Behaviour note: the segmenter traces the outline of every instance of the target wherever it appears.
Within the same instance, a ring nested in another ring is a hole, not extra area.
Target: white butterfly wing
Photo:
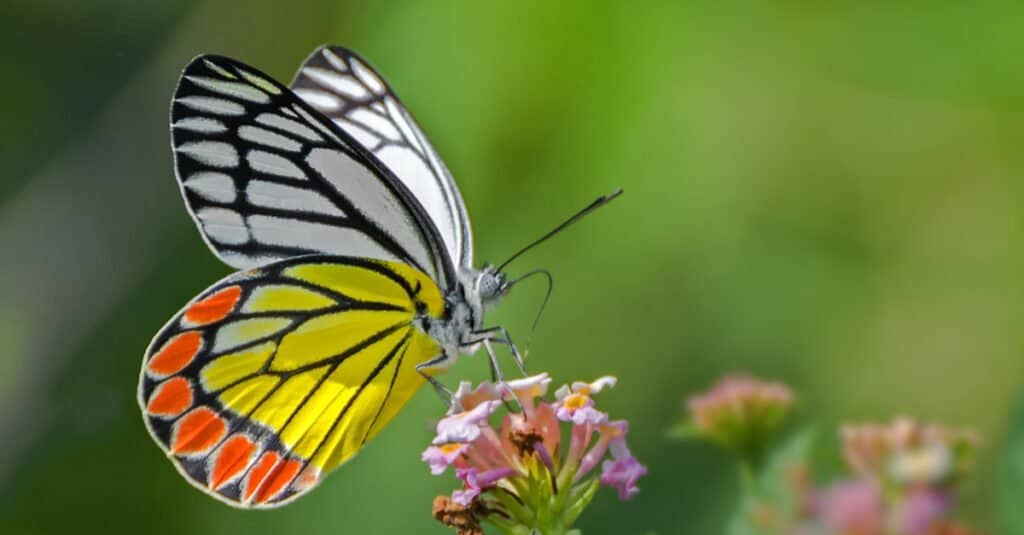
[[[473,268],[472,236],[467,213],[459,191],[449,171],[412,117],[386,82],[366,61],[350,50],[335,46],[322,46],[313,52],[299,70],[291,86],[298,95],[358,141],[384,163],[421,203],[443,240],[453,265],[468,268]]]
[[[402,261],[418,268],[447,289],[454,281],[454,269],[441,238],[413,194],[370,152],[290,90],[259,71],[229,58],[210,55],[196,57],[185,69],[174,96],[171,111],[172,146],[177,178],[187,205],[208,245],[226,264],[245,270],[277,259],[307,254],[333,254]]]

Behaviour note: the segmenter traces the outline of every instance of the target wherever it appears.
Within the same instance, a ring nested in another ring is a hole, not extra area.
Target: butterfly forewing
[[[243,507],[271,507],[285,502],[313,488],[325,473],[349,459],[398,412],[424,380],[414,367],[441,353],[435,341],[412,324],[417,312],[439,318],[445,311],[441,290],[424,274],[404,264],[334,256],[309,256],[276,262],[228,277],[201,293],[163,328],[147,350],[140,383],[139,399],[149,431],[191,483],[231,504]]]
[[[366,61],[350,50],[335,46],[323,46],[314,51],[300,68],[291,86],[298,95],[369,150],[394,173],[417,198],[440,233],[452,261],[456,266],[472,267],[472,238],[468,217],[459,191],[447,168],[409,113],[386,82]]]
[[[278,259],[313,253],[340,254],[403,262],[418,267],[447,288],[453,271],[442,241],[422,206],[402,183],[370,152],[288,89],[257,70],[230,59],[209,55],[196,58],[186,67],[172,101],[171,128],[176,173],[187,204],[210,248],[227,264],[244,270]]]

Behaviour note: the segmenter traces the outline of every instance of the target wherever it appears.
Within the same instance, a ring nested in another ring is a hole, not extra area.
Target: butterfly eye
[[[504,285],[505,279],[502,274],[489,270],[484,270],[478,278],[476,283],[477,289],[483,301],[487,301],[498,297],[502,292]]]

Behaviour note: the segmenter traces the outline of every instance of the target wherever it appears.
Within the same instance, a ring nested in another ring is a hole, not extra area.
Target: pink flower
[[[611,445],[616,444],[613,448],[613,458],[621,458],[629,455],[625,445],[625,439],[628,432],[628,421],[616,421],[598,426],[600,437],[593,447],[583,455],[576,477],[578,479],[584,476],[592,470],[605,455]],[[625,455],[615,455],[617,449],[620,454],[625,450]]]
[[[554,528],[540,522],[551,522],[560,529],[569,527],[590,501],[600,484],[615,488],[622,499],[629,499],[638,492],[637,480],[648,472],[631,454],[626,444],[628,425],[625,421],[608,422],[607,415],[597,410],[592,395],[614,385],[615,377],[603,377],[591,383],[576,382],[558,389],[555,401],[544,400],[551,380],[546,373],[501,384],[483,383],[475,388],[468,383],[461,383],[454,396],[459,408],[439,422],[433,444],[421,455],[433,474],[440,474],[453,464],[463,485],[444,501],[457,509],[442,508],[444,513],[458,516],[459,521],[490,519],[494,522],[511,522],[545,533]],[[515,400],[519,403],[509,403],[500,427],[493,427],[488,419],[503,403]],[[599,475],[592,474],[596,466],[603,467]]]
[[[437,435],[433,441],[434,445],[453,443],[471,443],[480,436],[482,425],[486,425],[487,419],[501,402],[493,399],[493,401],[484,401],[478,404],[471,409],[448,416],[439,421],[436,427]]]
[[[451,500],[460,505],[466,506],[483,491],[495,486],[496,483],[515,472],[515,471],[509,468],[500,468],[482,472],[479,471],[475,468],[467,468],[463,469],[457,469],[456,473],[457,477],[463,481],[465,485],[464,489],[453,492]]]
[[[965,472],[969,468],[973,452],[980,440],[972,430],[952,429],[938,425],[929,425],[907,418],[897,418],[887,425],[870,424],[846,425],[842,427],[843,456],[850,468],[857,474],[883,479],[903,485],[930,484],[939,484]]]
[[[563,386],[556,391],[556,401],[555,408],[557,418],[562,421],[571,422],[577,425],[588,423],[595,425],[607,422],[607,415],[595,409],[595,403],[590,395],[598,393],[605,388],[609,388],[615,385],[617,380],[613,377],[607,376],[598,379],[591,383],[574,382],[571,387]]]
[[[521,437],[529,435],[536,435],[547,451],[552,452],[558,451],[561,440],[561,428],[552,408],[546,404],[541,404],[535,408],[533,416],[528,418],[524,414],[510,413],[506,415],[501,427],[501,441],[504,451],[514,458],[519,456],[518,446],[515,442],[517,437]]]
[[[825,526],[832,532],[845,535],[880,535],[884,533],[886,519],[883,499],[879,486],[870,480],[860,479],[836,483],[825,490],[818,503],[818,513]]]
[[[422,455],[422,460],[427,462],[433,475],[438,475],[444,472],[447,467],[454,463],[456,459],[468,450],[469,444],[454,442],[456,443],[448,443],[437,446],[432,445],[425,450]]]
[[[618,492],[620,499],[629,500],[639,492],[636,482],[639,478],[647,473],[647,468],[641,464],[632,456],[627,457],[613,460],[606,460],[602,465],[602,473],[600,477],[601,484],[615,488]]]
[[[541,373],[541,374],[514,380],[498,385],[497,390],[501,393],[503,401],[514,401],[522,404],[523,414],[528,418],[532,418],[535,411],[535,399],[546,395],[551,379],[547,373]]]
[[[621,500],[630,499],[639,492],[636,482],[639,478],[647,473],[647,468],[638,462],[632,455],[625,441],[628,431],[628,421],[618,421],[599,426],[600,437],[595,445],[583,458],[577,473],[577,479],[591,470],[598,460],[603,457],[606,451],[610,451],[612,459],[603,461],[600,483],[617,489]]]
[[[724,447],[735,451],[744,452],[758,449],[781,425],[793,402],[793,395],[789,388],[778,382],[767,382],[745,375],[738,374],[724,377],[705,392],[691,397],[686,401],[692,424],[700,433]]]
[[[503,384],[499,385],[497,389],[505,395],[507,401],[509,393],[514,393],[517,397],[528,399],[533,399],[546,395],[549,386],[551,382],[549,375],[545,372],[534,376],[508,381]]]
[[[925,535],[929,533],[930,528],[946,515],[950,511],[952,504],[952,498],[948,493],[935,489],[922,487],[910,491],[904,498],[897,511],[897,521],[899,533],[907,535]]]
[[[461,381],[453,395],[452,403],[449,413],[458,412],[469,411],[488,401],[500,400],[501,398],[497,389],[491,382],[484,382],[474,389],[469,381]]]

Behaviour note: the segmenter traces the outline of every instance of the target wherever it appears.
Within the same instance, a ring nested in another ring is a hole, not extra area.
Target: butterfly
[[[311,53],[288,88],[249,65],[218,55],[200,55],[185,67],[172,99],[170,125],[176,176],[188,210],[213,254],[237,271],[198,294],[158,332],[145,352],[137,396],[149,433],[181,473],[195,487],[231,505],[246,508],[275,507],[303,495],[379,433],[425,382],[447,393],[434,376],[450,368],[457,358],[486,346],[495,373],[499,373],[491,344],[505,344],[522,369],[521,357],[504,327],[484,328],[484,310],[499,300],[512,285],[497,266],[474,267],[471,229],[464,203],[448,169],[388,84],[363,58],[340,46],[323,46]],[[621,190],[599,199],[512,258],[616,196]]]

